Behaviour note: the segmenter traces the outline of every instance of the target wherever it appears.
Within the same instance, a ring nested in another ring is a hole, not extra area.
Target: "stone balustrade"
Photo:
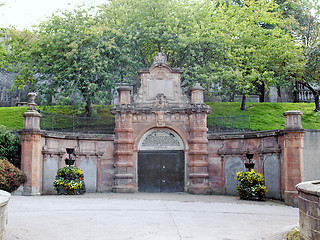
[[[299,193],[299,216],[300,238],[302,240],[313,240],[320,239],[320,180],[315,181],[303,182],[296,186]]]
[[[4,240],[6,239],[5,234],[5,226],[7,222],[7,205],[11,196],[11,194],[7,192],[0,190],[0,240]]]

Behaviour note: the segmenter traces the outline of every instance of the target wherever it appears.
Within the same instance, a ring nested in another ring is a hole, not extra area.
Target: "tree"
[[[271,1],[255,1],[247,0],[236,4],[221,1],[215,12],[220,20],[224,19],[224,35],[225,42],[228,46],[227,59],[221,64],[225,65],[219,68],[221,85],[232,91],[236,91],[243,94],[241,109],[245,111],[245,106],[246,96],[251,93],[254,93],[257,86],[262,85],[266,87],[283,84],[287,80],[285,76],[291,71],[295,71],[294,66],[298,65],[296,55],[300,53],[300,47],[296,45],[293,38],[280,27],[286,23],[278,11],[278,5]]]
[[[315,110],[313,110],[317,112],[320,111],[319,97],[320,95],[320,43],[318,43],[318,44],[308,49],[306,56],[307,61],[305,65],[305,74],[301,79],[300,77],[299,83],[303,84],[306,87],[312,92],[315,100]]]
[[[139,0],[135,1],[125,0],[112,0],[108,4],[103,6],[102,9],[109,24],[113,27],[132,36],[132,49],[134,49],[134,57],[139,67],[149,67],[155,54],[160,51],[167,55],[168,61],[171,66],[181,68],[185,70],[183,74],[184,84],[191,86],[197,81],[205,84],[211,82],[211,67],[215,65],[212,62],[223,60],[222,41],[219,41],[219,35],[212,36],[212,29],[205,26],[209,24],[211,28],[217,28],[212,24],[214,16],[208,10],[204,8],[203,3],[197,1],[193,2],[185,0],[171,0],[167,1],[157,0]]]
[[[54,102],[68,104],[85,100],[89,116],[92,102],[99,103],[107,97],[105,89],[112,87],[115,83],[125,81],[134,81],[133,72],[139,68],[149,67],[155,54],[160,51],[166,53],[170,66],[184,69],[183,84],[189,87],[199,81],[208,91],[215,83],[221,92],[242,93],[244,97],[253,92],[257,85],[270,86],[278,86],[288,80],[288,75],[295,71],[297,63],[295,55],[301,50],[282,26],[287,23],[278,12],[278,7],[273,1],[261,0],[257,1],[247,0],[237,2],[217,0],[213,1],[163,0],[112,0],[100,7],[100,11],[93,16],[89,12],[81,9],[54,15],[40,25],[38,31],[33,33],[27,32],[13,33],[12,51],[17,63],[15,67],[20,71],[16,83],[20,86],[29,82],[42,93],[47,104]]]
[[[292,1],[276,0],[282,10],[285,17],[290,18],[290,17],[294,20],[291,24],[287,26],[287,30],[296,38],[296,40],[304,51],[298,56],[302,64],[296,69],[298,69],[291,82],[301,84],[307,88],[313,93],[315,101],[315,111],[320,111],[319,102],[319,81],[316,77],[317,68],[316,64],[317,46],[319,43],[320,38],[319,0],[310,0],[302,1],[298,0]]]
[[[59,104],[78,104],[84,101],[86,113],[89,117],[92,113],[92,103],[105,103],[110,95],[110,89],[114,87],[115,83],[121,81],[125,78],[127,69],[130,68],[130,56],[126,47],[128,41],[128,37],[118,31],[107,26],[97,13],[94,17],[89,10],[80,8],[70,12],[67,11],[54,14],[48,19],[40,24],[37,31],[32,33],[26,30],[21,32],[12,31],[10,44],[12,47],[12,54],[15,59],[15,68],[19,74],[16,80],[16,85],[20,86],[30,83],[43,97],[42,101],[46,104],[58,103]]]

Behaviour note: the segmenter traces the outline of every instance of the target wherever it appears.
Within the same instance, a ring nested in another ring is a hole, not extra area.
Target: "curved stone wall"
[[[5,240],[5,227],[7,220],[7,205],[11,196],[11,194],[7,192],[0,190],[0,240]]]
[[[299,215],[300,237],[301,240],[311,240],[320,239],[320,180],[312,181],[300,183],[296,187],[299,193]]]

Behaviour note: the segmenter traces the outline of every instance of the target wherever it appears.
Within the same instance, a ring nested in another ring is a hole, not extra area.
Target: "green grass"
[[[313,111],[315,107],[313,103],[247,103],[245,111],[240,110],[240,103],[227,102],[225,103],[206,103],[213,109],[209,116],[227,116],[246,115],[250,115],[250,126],[252,130],[264,130],[283,129],[285,122],[284,118],[283,113],[290,110],[298,110],[303,112],[302,119],[302,125],[304,129],[320,129],[320,114]]]
[[[22,114],[27,110],[27,107],[0,107],[0,123],[1,125],[5,125],[8,129],[13,130],[19,130],[23,128],[23,118]]]
[[[284,119],[283,112],[290,110],[298,110],[303,112],[302,119],[302,126],[306,129],[320,129],[320,113],[314,112],[314,103],[247,103],[247,108],[244,112],[240,110],[240,103],[234,103],[229,102],[225,103],[206,103],[213,109],[209,116],[227,116],[250,115],[251,125],[251,130],[263,130],[284,129]],[[27,107],[0,107],[0,124],[5,126],[9,129],[21,130],[23,126],[23,119],[22,114],[26,111]],[[46,107],[48,108],[39,107],[40,110],[44,110],[46,112],[69,115],[78,114],[83,115],[83,112],[71,107]],[[101,107],[103,106],[94,106],[94,115],[100,117],[106,117],[111,116],[110,109],[112,106]]]

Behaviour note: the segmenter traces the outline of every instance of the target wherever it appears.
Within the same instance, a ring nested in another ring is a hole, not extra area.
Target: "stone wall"
[[[303,154],[304,164],[304,180],[302,181],[308,181],[315,180],[319,179],[320,175],[320,158],[317,156],[320,156],[320,150],[319,146],[320,138],[320,131],[318,130],[305,130],[304,139],[304,150]],[[314,167],[317,166],[319,167]]]
[[[107,134],[88,134],[45,132],[41,138],[42,160],[43,167],[42,194],[54,194],[56,193],[53,188],[53,183],[58,169],[65,166],[64,159],[69,156],[66,152],[66,148],[73,148],[76,159],[74,166],[79,167],[83,170],[86,187],[87,192],[98,192],[111,191],[113,183],[114,167],[114,158],[113,154],[114,150],[114,136]]]
[[[0,107],[9,107],[16,106],[21,104],[21,102],[27,102],[27,95],[28,91],[24,89],[20,89],[16,88],[14,91],[10,91],[13,86],[15,73],[8,72],[4,71],[6,70],[0,69]]]
[[[5,226],[7,223],[7,205],[11,196],[9,193],[4,191],[0,190],[0,240],[4,240],[6,239],[5,234]]]
[[[244,162],[247,161],[246,153],[253,153],[255,165],[254,170],[265,175],[266,186],[268,190],[267,197],[277,199],[281,199],[282,192],[280,171],[282,158],[281,153],[281,138],[284,134],[283,131],[275,130],[276,131],[253,132],[226,134],[208,134],[208,149],[209,155],[208,159],[209,179],[211,188],[213,193],[232,195],[237,195],[236,188],[238,181],[234,179],[237,171],[244,171],[245,169]]]
[[[316,240],[320,239],[320,180],[316,181],[304,182],[297,185],[297,188],[299,192],[299,215],[300,237],[301,240]]]

